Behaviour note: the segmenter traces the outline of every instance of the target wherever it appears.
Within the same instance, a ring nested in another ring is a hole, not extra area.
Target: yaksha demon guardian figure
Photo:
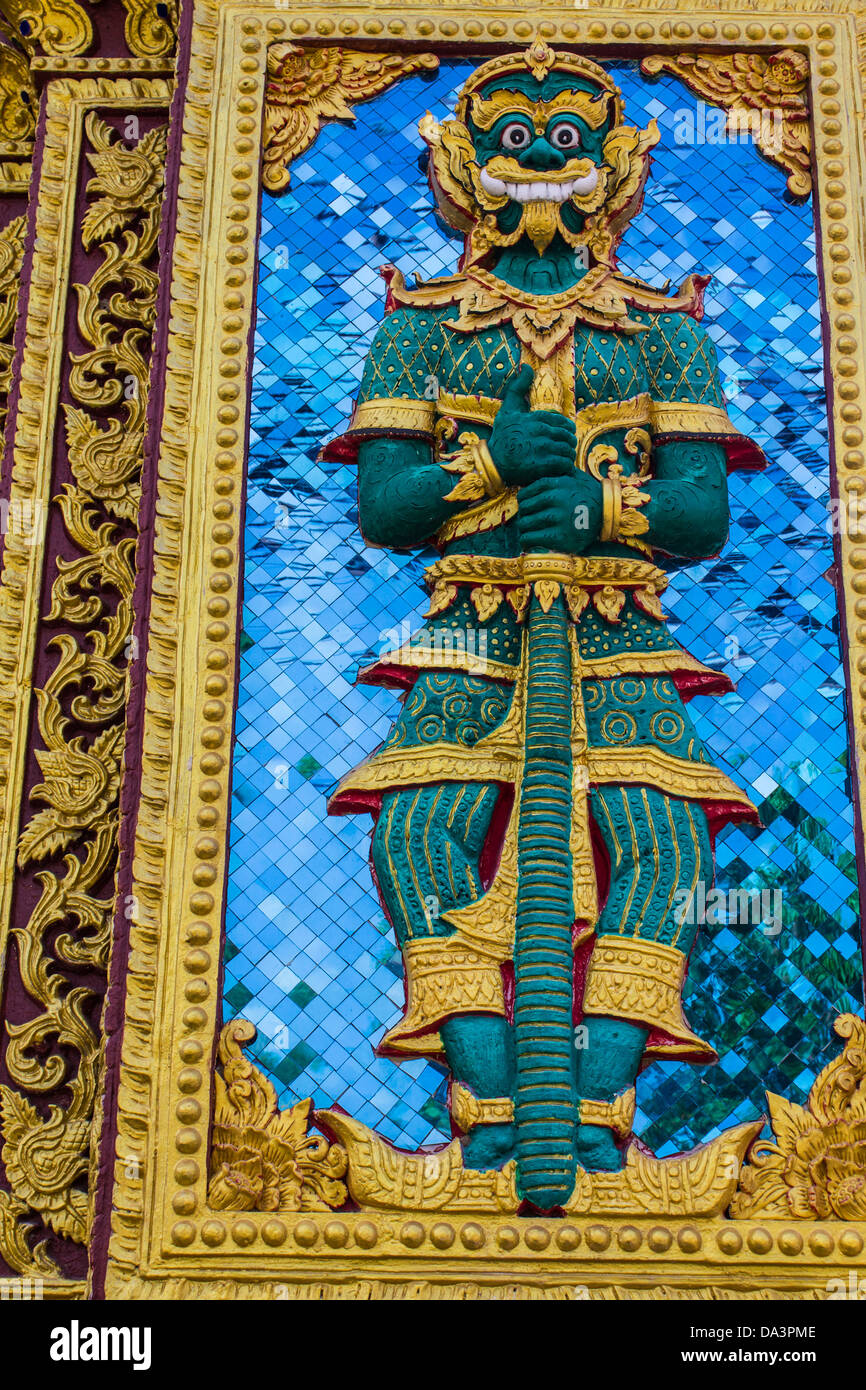
[[[690,696],[730,690],[729,681],[685,652],[668,633],[659,599],[667,581],[652,553],[700,559],[718,554],[728,531],[726,467],[760,467],[763,456],[728,419],[713,346],[699,323],[706,280],[694,275],[672,297],[617,272],[615,252],[623,230],[640,205],[658,129],[626,126],[620,91],[601,66],[537,42],[526,53],[496,57],[479,68],[462,88],[454,120],[421,122],[440,213],[467,237],[460,273],[409,288],[391,268],[386,317],[372,344],[351,426],[328,456],[358,458],[361,529],[369,544],[400,549],[436,542],[442,557],[427,571],[432,598],[425,626],[361,677],[408,690],[400,717],[380,750],[341,782],[329,809],[374,813],[374,874],[406,964],[406,1012],[381,1043],[388,1054],[444,1056],[451,1071],[451,1112],[467,1168],[496,1168],[516,1157],[518,1192],[543,1211],[564,1203],[575,1185],[576,1168],[618,1170],[630,1139],[637,1072],[651,1058],[712,1061],[714,1050],[692,1032],[682,1013],[681,990],[697,927],[682,902],[713,874],[712,836],[726,822],[755,814],[746,796],[709,762],[684,706]]]

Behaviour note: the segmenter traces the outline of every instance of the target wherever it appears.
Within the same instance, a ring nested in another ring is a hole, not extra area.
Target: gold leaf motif
[[[558,581],[547,579],[541,579],[534,582],[533,589],[542,609],[545,613],[549,612],[553,604],[560,594],[561,586]]]
[[[121,421],[111,418],[103,428],[92,415],[64,402],[67,443],[70,465],[77,481],[85,491],[100,501],[117,517],[134,522],[137,516],[140,497],[140,487],[135,479],[139,470],[143,451],[143,421],[140,427],[131,429]]]
[[[470,598],[478,615],[480,621],[484,622],[494,615],[503,601],[504,595],[503,590],[496,586],[488,583],[474,588],[470,591]]]
[[[618,532],[618,537],[631,538],[645,534],[649,529],[649,522],[646,516],[626,503],[626,494],[628,490],[634,495],[634,491],[624,489],[622,494],[623,500],[623,510],[620,517]],[[637,505],[649,500],[648,495],[638,493],[636,496],[640,499]]]
[[[788,173],[788,191],[796,198],[807,198],[811,191],[811,140],[808,95],[810,69],[807,55],[787,48],[765,56],[753,53],[653,55],[642,60],[642,71],[652,75],[666,71],[678,76],[693,92],[728,112],[728,129],[734,136],[748,130],[765,157]]]
[[[506,597],[519,622],[522,622],[528,607],[531,592],[528,584],[509,587],[506,591]]]
[[[572,619],[576,622],[589,604],[589,595],[586,589],[575,584],[567,587],[565,592],[566,602]]]
[[[154,220],[162,185],[167,142],[167,126],[147,132],[132,150],[117,142],[117,133],[93,111],[85,120],[85,130],[94,150],[86,158],[96,174],[87,185],[87,195],[100,194],[105,195],[88,210],[82,222],[81,233],[83,245],[88,251],[98,240],[104,240],[129,225],[144,211],[150,221]]]
[[[758,1140],[741,1170],[739,1188],[731,1203],[731,1215],[740,1218],[785,1218],[863,1221],[866,1217],[866,1022],[852,1014],[844,1014],[835,1021],[835,1032],[846,1041],[843,1052],[823,1069],[812,1088],[805,1108],[768,1092],[773,1141]]]
[[[635,588],[632,592],[632,596],[637,604],[648,614],[657,620],[662,621],[665,615],[659,598],[653,586],[649,585],[643,587]]]
[[[102,730],[89,749],[85,748],[83,737],[72,738],[65,746],[48,751],[36,750],[36,758],[47,781],[32,787],[31,799],[49,802],[49,808],[34,816],[22,832],[19,843],[18,865],[23,868],[32,860],[45,858],[65,848],[106,814],[116,800],[120,777],[120,757],[123,729],[118,725]],[[44,692],[37,692],[42,704],[45,700]]]
[[[459,481],[444,497],[444,501],[469,500],[478,500],[487,496],[483,479],[477,470],[474,457],[468,448],[441,461],[440,465],[445,471],[460,474]]]
[[[609,584],[593,591],[592,598],[594,606],[601,616],[613,624],[619,621],[619,616],[625,601],[625,594],[623,590],[615,588]]]
[[[346,1185],[340,1180],[346,1173],[346,1151],[324,1138],[307,1133],[313,1104],[310,1099],[300,1101],[289,1110],[279,1111],[274,1087],[244,1056],[241,1048],[255,1037],[256,1029],[245,1019],[235,1019],[221,1030],[218,1054],[224,1072],[215,1074],[215,1109],[210,1183],[208,1197],[210,1207],[219,1210],[293,1211],[339,1209],[347,1199]]]
[[[324,120],[354,120],[352,104],[374,97],[411,72],[438,68],[438,57],[427,53],[416,54],[369,52],[340,48],[305,48],[281,41],[268,49],[265,101],[263,156],[264,161],[263,180],[266,188],[275,193],[285,192],[290,182],[289,164],[311,146]]]
[[[434,586],[429,605],[425,616],[432,617],[446,610],[458,596],[458,586],[439,579]]]

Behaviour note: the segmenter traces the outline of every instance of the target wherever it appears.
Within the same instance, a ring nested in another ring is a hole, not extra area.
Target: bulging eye
[[[581,132],[577,125],[567,122],[560,122],[554,127],[549,136],[550,143],[555,147],[561,150],[573,150],[579,148],[581,144]]]
[[[530,132],[522,122],[515,121],[508,124],[503,128],[500,134],[500,145],[506,150],[518,150],[527,148],[530,143]]]

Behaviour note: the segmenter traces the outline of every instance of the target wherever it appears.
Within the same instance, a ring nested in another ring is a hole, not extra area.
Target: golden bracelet
[[[486,492],[489,497],[496,497],[505,491],[505,485],[496,467],[486,441],[476,436],[464,436],[468,442],[468,447],[473,459],[476,471],[480,475]]]
[[[514,1107],[512,1099],[508,1097],[496,1098],[479,1098],[467,1087],[455,1082],[451,1088],[450,1103],[451,1115],[457,1125],[464,1133],[477,1124],[507,1123],[514,1120]]]
[[[604,1102],[584,1098],[579,1101],[580,1124],[610,1128],[622,1139],[627,1138],[631,1132],[636,1108],[636,1095],[634,1087],[616,1096],[613,1102]]]
[[[603,492],[602,497],[602,521],[599,537],[600,541],[615,541],[618,537],[622,508],[622,496],[620,480],[618,476],[603,478],[602,483]]]

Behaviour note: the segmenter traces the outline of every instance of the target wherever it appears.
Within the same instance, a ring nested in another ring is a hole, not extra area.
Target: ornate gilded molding
[[[178,20],[178,0],[122,0],[127,14],[125,29],[126,40],[131,52],[142,58],[163,58],[173,54],[176,45]]]
[[[68,56],[82,54],[88,49],[93,39],[93,27],[85,8],[74,0],[4,0],[4,12],[14,26],[21,41],[29,48],[40,47],[45,54]]]
[[[312,144],[323,122],[329,120],[354,121],[352,105],[374,97],[404,77],[419,70],[437,68],[439,60],[435,55],[371,52],[340,48],[307,48],[284,42],[271,44],[268,53],[264,124],[264,187],[278,194],[288,188],[290,180],[288,165]]]
[[[218,1052],[223,1074],[215,1074],[215,1104],[209,1204],[215,1210],[297,1211],[306,1210],[324,1211],[342,1206],[348,1198],[345,1184],[340,1180],[346,1172],[346,1154],[342,1148],[308,1132],[313,1100],[302,1100],[286,1111],[279,1112],[274,1088],[243,1055],[242,1046],[255,1038],[255,1027],[243,1019],[233,1020],[222,1029]]]
[[[696,1271],[689,1271],[690,1284],[686,1286],[659,1281],[663,1275],[658,1271],[649,1285],[633,1277],[625,1258],[601,1283],[579,1280],[568,1283],[525,1274],[516,1279],[512,1269],[492,1281],[477,1275],[463,1280],[418,1278],[407,1272],[404,1277],[382,1278],[380,1272],[370,1268],[368,1278],[306,1279],[288,1283],[283,1279],[242,1280],[173,1278],[147,1279],[133,1274],[125,1287],[128,1299],[306,1301],[413,1301],[480,1301],[545,1301],[665,1302],[674,1301],[784,1301],[817,1300],[828,1296],[822,1282],[801,1277],[784,1288],[750,1288],[719,1282],[702,1282]]]
[[[49,97],[45,161],[38,197],[37,234],[42,236],[33,269],[15,443],[11,515],[27,521],[9,532],[0,595],[1,692],[3,708],[16,711],[4,730],[5,839],[15,821],[14,798],[26,726],[17,669],[31,670],[36,655],[35,615],[25,594],[35,592],[54,453],[39,408],[43,391],[58,394],[62,362],[50,324],[62,324],[68,300],[67,271],[61,269],[58,293],[56,256],[67,253],[62,231],[73,219],[77,167],[86,133],[86,157],[93,171],[79,233],[82,250],[100,252],[100,262],[87,283],[76,285],[78,332],[87,349],[68,357],[67,453],[71,477],[55,500],[67,543],[57,563],[46,622],[62,625],[49,645],[54,660],[36,696],[41,747],[35,752],[44,780],[30,789],[30,799],[43,805],[26,820],[18,842],[18,870],[45,863],[35,876],[41,893],[29,920],[12,924],[21,982],[38,1009],[28,1022],[7,1025],[6,1069],[12,1084],[0,1087],[3,1163],[19,1230],[28,1229],[35,1214],[58,1235],[83,1244],[88,1234],[88,1195],[82,1184],[89,1170],[100,1053],[92,990],[76,984],[82,970],[104,978],[109,956],[117,844],[117,809],[128,686],[137,517],[152,328],[158,279],[154,268],[167,128],[148,131],[131,150],[91,107],[168,105],[166,83],[87,81],[55,84]],[[4,1239],[0,1253],[15,1268],[16,1248]],[[45,354],[46,377],[32,370],[39,355]]]
[[[791,195],[797,198],[807,198],[812,188],[808,90],[810,67],[807,55],[792,49],[782,49],[765,57],[757,53],[652,55],[641,60],[642,71],[652,76],[663,71],[677,75],[694,93],[728,112],[727,129],[735,135],[748,130],[763,155],[788,173],[787,187]]]
[[[58,559],[47,620],[85,629],[80,638],[66,631],[51,641],[59,656],[45,684],[36,691],[39,732],[45,747],[35,753],[45,780],[31,789],[31,800],[46,803],[25,824],[19,839],[18,867],[55,858],[65,850],[63,874],[48,867],[38,875],[43,893],[28,923],[12,929],[18,943],[22,983],[41,1010],[27,1024],[6,1025],[10,1040],[5,1059],[10,1077],[22,1089],[0,1086],[4,1167],[13,1191],[57,1233],[84,1244],[87,1234],[87,1196],[76,1184],[87,1172],[99,1057],[99,1037],[86,1016],[92,995],[67,979],[63,967],[106,973],[114,904],[113,881],[117,847],[117,809],[126,708],[136,537],[119,531],[115,521],[137,522],[148,378],[147,346],[156,306],[157,276],[151,266],[158,234],[167,127],[147,133],[131,151],[93,111],[84,119],[93,170],[85,195],[94,198],[81,223],[81,243],[88,252],[98,245],[103,259],[87,285],[77,285],[79,330],[90,350],[71,358],[70,391],[77,404],[64,406],[69,461],[74,480],[57,500],[78,559]],[[24,1094],[54,1092],[65,1080],[72,1098],[67,1106],[51,1105],[46,1118]],[[72,918],[79,932],[53,935]],[[70,731],[83,724],[94,738]],[[49,1057],[41,1054],[48,1040],[55,1044]],[[73,1075],[68,1052],[78,1058]]]
[[[848,1013],[835,1020],[835,1032],[846,1041],[843,1053],[828,1064],[817,1077],[804,1108],[770,1092],[767,1096],[774,1139],[757,1141],[741,1174],[739,1188],[730,1208],[735,1218],[866,1221],[866,1022]]]

